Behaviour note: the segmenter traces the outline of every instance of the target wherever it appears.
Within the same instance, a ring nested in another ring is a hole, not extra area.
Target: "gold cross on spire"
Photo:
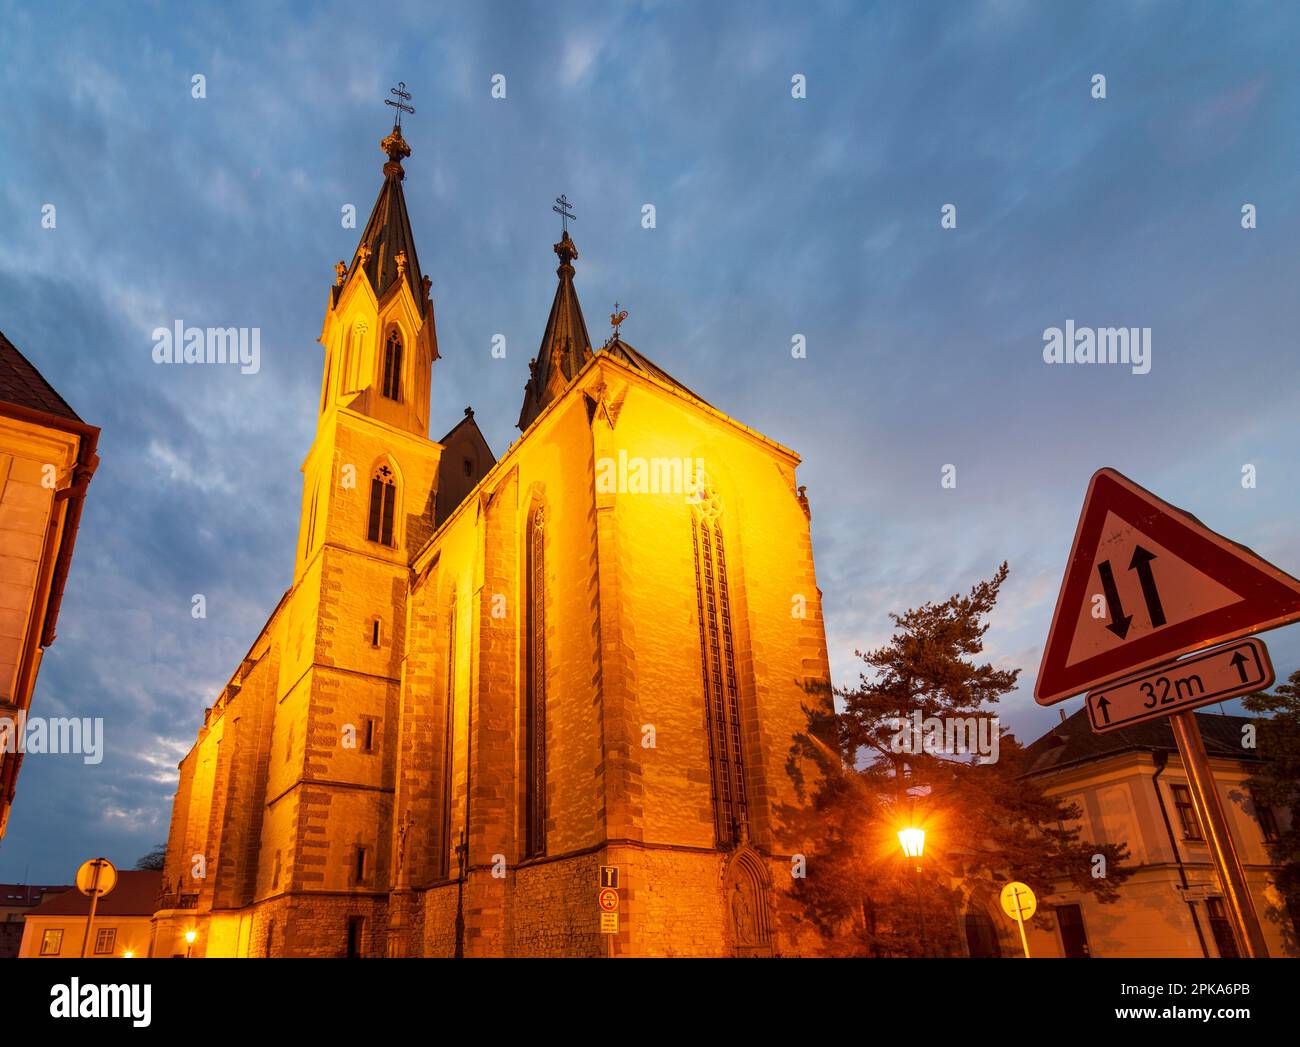
[[[399,129],[402,113],[414,114],[416,110],[409,102],[412,96],[406,89],[405,82],[399,82],[397,87],[390,89],[390,93],[399,100],[386,99],[385,104],[396,109],[394,126]]]
[[[571,212],[572,203],[567,200],[565,193],[555,199],[556,206],[553,206],[552,210],[560,214],[562,218],[562,231],[567,237],[567,220],[576,220],[576,215]]]

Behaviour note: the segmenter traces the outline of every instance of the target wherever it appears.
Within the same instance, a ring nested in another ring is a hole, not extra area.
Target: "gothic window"
[[[441,846],[439,864],[441,878],[445,879],[450,876],[451,830],[452,761],[454,749],[454,709],[456,670],[456,598],[454,592],[450,600],[447,631],[447,672],[442,779]]]
[[[388,546],[394,546],[393,531],[396,491],[395,474],[386,463],[377,468],[372,476],[368,528],[368,540]]]
[[[330,387],[330,381],[332,372],[333,352],[327,354],[326,368],[323,385],[322,392],[321,411],[323,412],[328,404]]]
[[[701,658],[716,835],[719,846],[732,847],[742,843],[749,835],[739,696],[722,524],[722,500],[706,476],[700,478],[700,497],[692,507],[692,526]]]
[[[384,396],[396,401],[401,401],[401,376],[403,348],[400,333],[395,329],[389,333],[384,350],[382,391]]]
[[[525,621],[525,741],[526,747],[525,854],[529,857],[545,854],[546,786],[545,631],[544,510],[539,504],[529,519],[526,536]]]

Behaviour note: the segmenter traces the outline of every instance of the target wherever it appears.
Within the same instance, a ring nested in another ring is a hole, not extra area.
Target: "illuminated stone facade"
[[[617,337],[593,351],[574,289],[574,242],[560,240],[557,296],[525,390],[520,439],[495,461],[470,412],[441,442],[427,439],[431,365],[438,357],[433,305],[420,272],[401,190],[406,143],[390,135],[384,187],[351,266],[341,267],[322,331],[325,376],[316,439],[304,465],[303,509],[293,584],[212,709],[180,771],[165,872],[167,896],[155,920],[154,955],[174,955],[186,930],[196,930],[195,955],[281,956],[400,955],[766,955],[806,951],[783,907],[800,841],[784,830],[783,806],[799,802],[787,766],[793,741],[829,701],[829,675],[805,498],[796,483],[797,455],[711,407]],[[619,867],[619,933],[601,934],[597,903],[599,868]]]

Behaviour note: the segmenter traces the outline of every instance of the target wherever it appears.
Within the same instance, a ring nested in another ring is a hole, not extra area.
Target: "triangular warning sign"
[[[1300,620],[1300,581],[1282,572],[1247,549],[1206,528],[1198,519],[1167,503],[1112,469],[1102,469],[1092,477],[1079,521],[1035,687],[1038,704],[1049,705],[1135,670],[1164,662],[1188,652]]]

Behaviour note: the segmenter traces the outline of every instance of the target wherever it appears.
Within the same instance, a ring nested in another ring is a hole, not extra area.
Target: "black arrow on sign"
[[[1130,627],[1132,616],[1124,615],[1122,606],[1109,560],[1104,560],[1097,565],[1104,593],[1112,620],[1106,627],[1121,639],[1125,638]]]
[[[1233,664],[1237,669],[1239,673],[1241,682],[1244,683],[1248,681],[1248,675],[1246,671],[1245,666],[1248,660],[1240,650],[1230,659],[1230,664]]]
[[[1094,703],[1105,724],[1109,724],[1109,720],[1108,707],[1110,703],[1108,699],[1103,695],[1097,695]]]
[[[1130,570],[1137,570],[1152,627],[1164,626],[1166,620],[1153,575],[1150,564],[1157,556],[1139,545],[1135,549],[1129,566]]]

